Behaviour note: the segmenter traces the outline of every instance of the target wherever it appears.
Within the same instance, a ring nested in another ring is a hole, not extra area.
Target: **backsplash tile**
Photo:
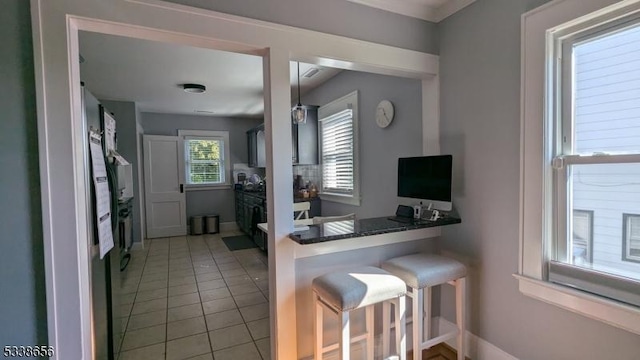
[[[322,179],[321,166],[319,165],[297,165],[293,167],[293,176],[301,175],[303,179],[305,185],[310,182],[314,184],[320,189],[321,179]]]

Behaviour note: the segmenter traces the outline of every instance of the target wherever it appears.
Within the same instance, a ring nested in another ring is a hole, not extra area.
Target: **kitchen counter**
[[[264,191],[244,190],[237,189],[234,191],[240,192],[246,195],[253,196],[261,199],[266,200],[266,192]],[[310,201],[308,202],[320,201],[319,197],[308,198],[298,197],[294,196],[294,202],[303,202]]]
[[[318,225],[310,225],[308,230],[295,232],[289,235],[292,240],[302,245],[314,244],[331,241],[376,235],[422,229],[454,224],[461,223],[461,219],[455,211],[451,211],[446,214],[446,216],[435,221],[425,220],[421,220],[410,223],[403,223],[390,220],[386,217],[371,218],[342,221],[329,222]]]

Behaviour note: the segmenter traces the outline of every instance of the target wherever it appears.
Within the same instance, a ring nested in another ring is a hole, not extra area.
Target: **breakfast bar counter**
[[[294,244],[294,258],[303,258],[361,249],[402,243],[408,241],[432,239],[440,236],[442,226],[461,223],[461,219],[455,210],[447,213],[436,221],[425,220],[413,221],[406,223],[391,220],[387,217],[381,217],[327,222],[320,224],[309,225],[298,231],[292,233],[288,236]]]
[[[320,243],[324,242],[391,233],[442,226],[461,223],[461,220],[453,210],[437,220],[433,221],[424,219],[406,222],[400,222],[392,220],[387,217],[382,217],[339,221],[327,222],[322,224],[310,225],[308,229],[301,231],[297,231],[289,235],[290,238],[299,244],[304,245]]]

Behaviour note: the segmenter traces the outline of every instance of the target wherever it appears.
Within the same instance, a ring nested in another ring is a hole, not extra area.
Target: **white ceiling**
[[[346,0],[356,3],[403,15],[417,18],[433,22],[439,22],[449,16],[476,1],[474,0]]]
[[[135,39],[80,31],[80,54],[84,60],[81,64],[81,77],[87,88],[98,98],[108,100],[135,101],[141,111],[152,112],[225,116],[238,116],[261,117],[264,111],[263,94],[262,57]],[[300,63],[302,100],[304,104],[304,93],[320,85],[337,74],[341,70]],[[207,91],[203,94],[190,94],[183,91],[181,85],[186,83],[196,83],[206,85]],[[296,62],[291,62],[292,101],[297,101],[296,74]],[[319,72],[311,78],[301,76],[310,68],[319,68]]]

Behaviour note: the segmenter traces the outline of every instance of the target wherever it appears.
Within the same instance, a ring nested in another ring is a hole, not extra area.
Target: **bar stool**
[[[382,302],[393,302],[395,313],[395,327],[401,329],[405,329],[405,307],[406,284],[399,278],[379,268],[367,266],[344,271],[330,273],[314,278],[312,282],[312,288],[314,293],[316,313],[314,331],[315,340],[314,355],[314,360],[320,360],[325,352],[339,348],[339,359],[346,360],[350,359],[350,344],[357,341],[366,340],[366,347],[367,359],[374,360],[374,304]],[[341,331],[339,343],[325,347],[323,343],[323,306],[337,315],[340,321]],[[350,311],[365,307],[365,333],[352,339],[350,332]],[[396,346],[400,360],[406,360],[406,339],[404,331],[396,332]]]
[[[465,292],[467,271],[465,266],[457,261],[441,256],[430,254],[415,254],[391,259],[383,263],[381,268],[402,279],[410,289],[407,294],[412,300],[413,360],[420,360],[422,351],[452,338],[457,337],[457,360],[465,360],[464,338],[465,330]],[[456,288],[456,330],[430,339],[431,321],[431,287],[447,283]],[[390,310],[383,306],[383,325],[390,320]],[[386,354],[389,344],[384,342],[386,335],[383,339],[383,350]],[[389,331],[388,327],[384,328],[383,333]]]

